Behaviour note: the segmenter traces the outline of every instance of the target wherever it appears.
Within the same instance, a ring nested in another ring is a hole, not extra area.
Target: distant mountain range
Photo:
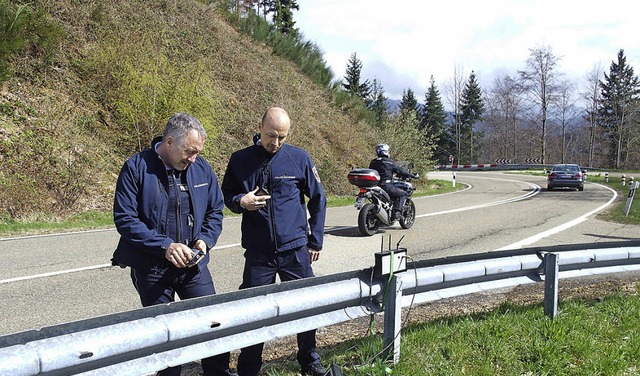
[[[387,108],[387,112],[390,113],[392,113],[397,112],[401,103],[401,100],[386,99]]]
[[[387,99],[386,101],[387,107],[387,113],[391,114],[399,111],[399,108],[402,101],[400,100]],[[423,105],[424,104],[418,103],[418,107],[421,109]]]
[[[387,112],[388,114],[392,114],[398,112],[399,110],[400,105],[402,101],[400,100],[387,99],[386,101],[387,105]],[[447,120],[446,118],[446,123],[449,124],[453,124],[454,122],[454,114],[451,112],[446,112]],[[422,103],[418,103],[418,107],[419,107],[421,111],[424,105]]]

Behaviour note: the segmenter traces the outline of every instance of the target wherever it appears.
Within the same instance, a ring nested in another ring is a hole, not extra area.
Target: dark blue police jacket
[[[231,155],[222,184],[222,189],[226,205],[231,211],[242,214],[242,247],[248,250],[256,250],[281,252],[305,246],[318,250],[322,250],[326,207],[326,198],[316,169],[308,153],[302,149],[286,143],[273,155],[268,154],[262,146],[254,145],[235,152]],[[241,197],[258,186],[265,190],[272,196],[265,207],[256,211],[246,211],[241,208],[239,202]],[[305,208],[305,196],[309,198],[308,204]],[[307,207],[309,211],[309,218],[307,221]]]
[[[168,184],[168,176],[165,166],[159,157],[153,146],[133,156],[124,163],[117,181],[114,202],[114,223],[121,237],[114,253],[112,263],[129,266],[136,269],[145,270],[168,265],[165,256],[165,251],[174,240],[167,236]],[[224,203],[217,179],[209,163],[198,155],[196,159],[186,170],[194,221],[192,239],[205,241],[208,250],[214,246],[222,230],[222,224]],[[209,260],[209,253],[198,265],[199,269],[205,267]]]

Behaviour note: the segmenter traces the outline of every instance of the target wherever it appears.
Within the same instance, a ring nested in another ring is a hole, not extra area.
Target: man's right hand
[[[165,253],[165,258],[178,268],[184,268],[192,257],[192,251],[189,247],[184,244],[180,243],[171,243],[167,249]]]
[[[271,199],[271,195],[256,195],[259,189],[257,186],[255,189],[249,192],[243,196],[240,200],[240,204],[243,209],[250,211],[255,211],[260,209],[266,206],[266,200]]]

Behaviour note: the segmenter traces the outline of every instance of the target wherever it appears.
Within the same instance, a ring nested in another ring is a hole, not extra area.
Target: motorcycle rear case
[[[377,186],[380,180],[380,175],[376,170],[372,169],[359,168],[351,170],[348,174],[348,179],[350,183],[357,186],[361,188],[368,188],[372,187]]]

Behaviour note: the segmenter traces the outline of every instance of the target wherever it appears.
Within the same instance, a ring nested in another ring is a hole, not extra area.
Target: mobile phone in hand
[[[195,265],[204,258],[205,254],[206,253],[200,250],[192,250],[192,259],[187,262],[187,266],[190,266],[188,267]]]

